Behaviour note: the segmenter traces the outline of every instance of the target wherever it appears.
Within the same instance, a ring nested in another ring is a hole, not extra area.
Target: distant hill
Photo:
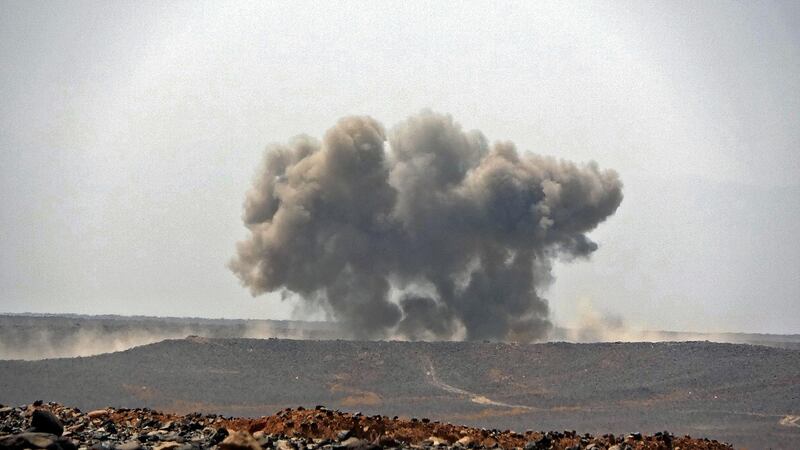
[[[800,433],[795,416],[800,416],[800,351],[760,346],[700,342],[666,343],[536,344],[388,342],[322,341],[193,338],[167,341],[110,354],[82,358],[0,362],[0,403],[20,404],[42,398],[88,409],[110,405],[124,407],[144,406],[177,412],[199,411],[254,416],[272,413],[287,406],[320,404],[368,413],[416,416],[472,425],[521,430],[577,429],[597,433],[665,430],[727,441],[746,448],[796,448]]]
[[[327,339],[348,338],[348,334],[341,331],[336,323],[276,320],[249,320],[103,315],[96,316],[65,314],[0,314],[0,359],[36,359],[83,356],[119,351],[168,339],[178,339],[193,335],[212,338],[260,338]],[[573,329],[556,327],[551,334],[549,341],[581,342],[648,341],[706,341],[763,345],[800,350],[800,335],[786,335],[727,333],[716,334],[662,331],[643,331],[608,329]]]

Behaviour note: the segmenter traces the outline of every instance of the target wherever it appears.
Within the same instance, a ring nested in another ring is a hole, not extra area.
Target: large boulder
[[[0,449],[5,450],[39,449],[58,450],[77,450],[76,445],[68,439],[60,437],[50,433],[30,432],[0,437]]]
[[[47,433],[59,436],[63,435],[63,426],[60,421],[52,412],[46,410],[38,409],[33,411],[31,419],[31,429],[30,431],[38,433]]]

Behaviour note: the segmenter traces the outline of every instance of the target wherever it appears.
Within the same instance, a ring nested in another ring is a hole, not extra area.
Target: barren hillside
[[[172,412],[200,411],[247,416],[267,415],[288,406],[321,404],[373,414],[425,417],[442,421],[497,428],[552,430],[574,429],[596,434],[664,431],[724,440],[745,448],[791,448],[800,438],[800,428],[792,417],[800,415],[800,351],[757,346],[707,343],[553,344],[435,343],[221,339],[192,338],[166,341],[117,353],[70,359],[0,362],[0,403],[19,404],[39,398],[90,409],[108,406],[132,407],[145,406]]]

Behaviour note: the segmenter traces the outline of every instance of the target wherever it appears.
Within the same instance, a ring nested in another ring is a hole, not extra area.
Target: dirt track
[[[503,402],[493,400],[483,395],[467,391],[450,385],[440,380],[433,364],[428,357],[427,361],[428,369],[426,375],[432,385],[448,392],[466,397],[471,401],[478,404],[484,405],[505,407],[506,408],[519,408],[531,410],[533,407],[522,405],[515,405]]]

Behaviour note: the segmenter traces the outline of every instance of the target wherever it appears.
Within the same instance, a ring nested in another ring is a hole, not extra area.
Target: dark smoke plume
[[[246,194],[243,218],[251,237],[237,245],[238,253],[229,266],[254,295],[285,289],[326,310],[356,337],[399,335],[412,339],[506,339],[529,341],[544,338],[550,329],[548,303],[536,292],[551,282],[550,269],[553,258],[586,257],[598,247],[585,235],[617,210],[622,198],[621,183],[615,171],[599,169],[594,162],[583,165],[532,154],[520,154],[512,142],[489,143],[479,131],[465,132],[451,117],[426,111],[401,123],[387,133],[380,123],[369,117],[345,117],[327,132],[322,142],[302,135],[286,145],[270,146],[253,187]]]

